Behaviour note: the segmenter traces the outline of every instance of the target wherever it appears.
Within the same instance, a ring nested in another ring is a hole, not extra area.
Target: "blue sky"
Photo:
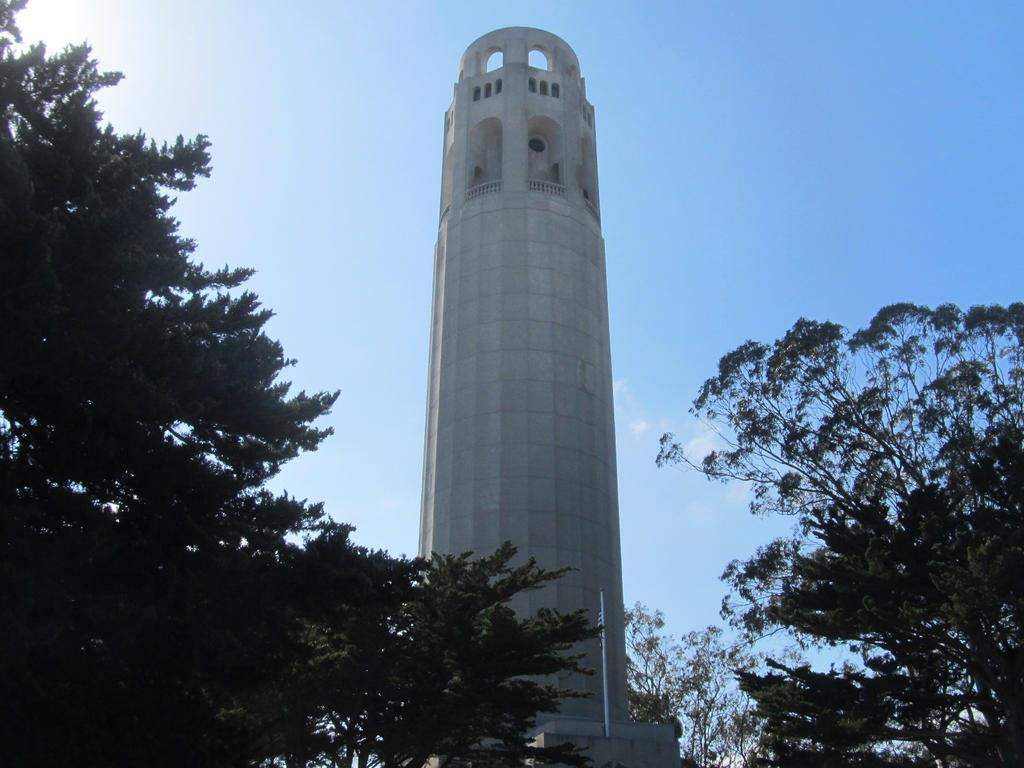
[[[774,340],[801,316],[859,327],[887,302],[1007,303],[1022,299],[1024,222],[1024,56],[1020,42],[1024,5],[969,2],[643,2],[475,3],[189,0],[160,4],[129,0],[33,0],[19,20],[27,42],[43,39],[53,48],[87,39],[105,68],[123,70],[126,80],[100,98],[107,117],[122,132],[141,130],[159,140],[206,132],[213,141],[213,177],[180,200],[175,211],[206,265],[252,266],[259,270],[249,285],[276,314],[268,330],[298,362],[289,375],[298,389],[342,389],[328,422],[337,432],[319,451],[292,462],[275,484],[301,497],[324,501],[333,517],[356,524],[358,543],[414,555],[417,536],[432,268],[440,186],[442,124],[463,50],[478,36],[505,25],[537,26],[561,36],[576,50],[596,117],[614,371],[625,597],[662,609],[676,635],[718,620],[722,568],[787,527],[787,522],[758,520],[746,513],[744,488],[711,484],[692,473],[654,468],[658,436],[670,429],[699,448],[709,436],[687,413],[689,403],[722,355],[747,339]]]

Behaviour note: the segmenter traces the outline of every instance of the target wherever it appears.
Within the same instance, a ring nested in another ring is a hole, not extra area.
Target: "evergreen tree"
[[[304,608],[305,615],[319,618],[305,626],[303,662],[288,672],[287,698],[272,699],[271,709],[289,713],[293,723],[269,749],[277,764],[350,768],[418,766],[439,755],[442,763],[483,760],[488,764],[522,765],[527,759],[581,766],[586,758],[572,747],[536,748],[528,740],[538,712],[556,711],[562,698],[578,694],[555,684],[558,674],[582,672],[572,647],[597,633],[582,610],[569,615],[543,610],[531,617],[517,617],[507,603],[514,595],[543,587],[562,572],[540,569],[532,559],[517,567],[509,564],[516,551],[509,543],[485,557],[436,555],[430,563],[397,561],[374,553],[358,553],[359,562],[372,564],[353,604],[339,604],[321,591],[333,585],[321,575],[304,579],[309,600],[320,603]],[[307,573],[319,572],[341,552],[336,541],[321,538],[307,546]],[[346,565],[335,570],[346,580],[353,569]]]
[[[704,383],[693,410],[722,426],[727,446],[694,463],[669,434],[664,437],[658,463],[688,462],[712,478],[741,479],[754,484],[753,512],[794,515],[801,533],[761,548],[749,561],[732,564],[725,573],[735,590],[727,609],[753,634],[786,627],[806,641],[849,649],[850,663],[826,671],[776,660],[767,674],[744,673],[743,686],[757,701],[774,744],[777,766],[1024,766],[1024,434],[1024,305],[973,308],[965,313],[950,304],[933,310],[904,303],[882,309],[867,328],[848,336],[839,325],[801,320],[773,346],[748,342],[722,359],[718,375]]]
[[[518,617],[508,604],[514,596],[547,587],[569,569],[551,571],[539,567],[532,557],[518,567],[510,564],[517,550],[507,541],[495,553],[474,559],[466,555],[435,555],[423,582],[404,612],[410,625],[408,653],[402,655],[406,678],[420,695],[432,697],[433,703],[412,712],[413,716],[394,733],[402,744],[413,733],[415,741],[402,750],[392,750],[386,768],[421,764],[428,755],[489,764],[516,766],[532,763],[582,766],[590,760],[569,743],[542,749],[529,744],[529,733],[539,712],[556,712],[562,699],[582,694],[558,685],[559,676],[594,672],[580,666],[582,642],[597,635],[598,630],[583,608],[568,614],[542,608],[529,617]],[[428,751],[421,736],[435,742]]]
[[[0,644],[0,679],[4,680],[0,741],[7,765],[192,764],[239,762],[251,735],[223,709],[231,694],[272,672],[282,652],[275,616],[273,584],[288,533],[300,530],[319,517],[319,508],[266,491],[262,485],[301,450],[312,450],[329,433],[311,424],[332,405],[334,394],[292,395],[279,376],[291,362],[261,330],[270,315],[249,292],[231,293],[249,276],[249,270],[207,270],[189,259],[195,244],[180,236],[169,212],[176,194],[210,172],[206,137],[159,146],[142,135],[120,135],[102,124],[93,94],[119,81],[119,74],[100,72],[84,45],[48,57],[40,44],[22,52],[13,18],[22,2],[0,2],[0,360]]]

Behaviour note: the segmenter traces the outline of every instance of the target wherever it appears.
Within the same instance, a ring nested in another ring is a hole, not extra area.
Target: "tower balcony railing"
[[[502,182],[498,180],[475,185],[467,188],[465,197],[466,201],[488,194],[500,192],[502,188]]]
[[[562,197],[566,197],[566,187],[556,183],[544,180],[532,179],[528,180],[528,190]]]
[[[595,203],[589,199],[584,198],[584,202],[587,208],[598,221],[600,221],[600,215],[599,210]]]

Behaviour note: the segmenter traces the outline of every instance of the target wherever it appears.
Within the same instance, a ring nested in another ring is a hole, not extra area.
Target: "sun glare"
[[[39,41],[45,42],[48,50],[59,50],[70,44],[78,44],[85,41],[95,42],[105,29],[111,3],[93,0],[30,0],[29,5],[15,17],[25,44],[33,44]]]

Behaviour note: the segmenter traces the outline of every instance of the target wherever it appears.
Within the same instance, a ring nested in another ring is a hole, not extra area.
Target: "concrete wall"
[[[446,114],[441,217],[436,248],[420,552],[491,552],[507,538],[545,567],[578,569],[547,590],[523,596],[515,609],[527,613],[544,606],[569,611],[584,607],[597,614],[600,589],[605,593],[613,719],[625,720],[624,646],[612,391],[604,247],[600,231],[593,110],[587,101],[575,54],[561,39],[539,30],[516,28],[486,34],[467,49],[452,105]],[[567,702],[562,714],[602,720],[600,649],[596,640],[588,645],[586,662],[598,674],[562,682],[594,694],[590,699]],[[534,47],[548,54],[548,71],[528,66],[527,56]],[[504,66],[488,73],[483,68],[494,49],[504,52]],[[493,151],[500,145],[500,168]]]

